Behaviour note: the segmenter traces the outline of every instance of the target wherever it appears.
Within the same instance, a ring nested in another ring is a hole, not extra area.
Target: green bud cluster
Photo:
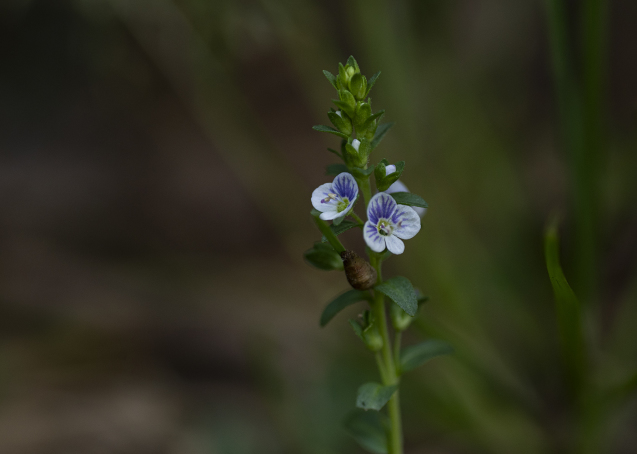
[[[368,94],[379,76],[379,71],[368,80],[360,71],[358,64],[352,55],[345,65],[339,62],[338,75],[334,75],[328,71],[323,72],[337,92],[338,99],[332,100],[338,110],[330,109],[327,115],[334,127],[320,126],[313,129],[338,135],[344,139],[341,147],[342,157],[347,167],[366,169],[370,154],[375,145],[373,141],[384,111],[372,114],[371,99]]]

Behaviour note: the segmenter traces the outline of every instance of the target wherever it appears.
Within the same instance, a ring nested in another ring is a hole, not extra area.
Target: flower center
[[[349,203],[349,202],[348,198],[343,198],[342,200],[338,202],[337,207],[337,212],[339,212],[339,213],[343,211],[348,207]]]
[[[384,219],[381,219],[377,225],[378,233],[383,236],[388,236],[392,234],[393,230],[393,228],[389,221]]]

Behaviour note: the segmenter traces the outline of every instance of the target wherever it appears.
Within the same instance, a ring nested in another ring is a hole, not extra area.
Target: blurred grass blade
[[[383,422],[384,414],[377,412],[366,412],[362,410],[356,410],[348,416],[344,424],[346,430],[362,447],[370,452],[377,454],[388,454],[387,446],[388,442]]]
[[[553,289],[556,309],[558,329],[564,357],[570,378],[576,386],[580,383],[585,363],[585,345],[582,326],[582,312],[581,305],[566,279],[561,267],[559,257],[559,242],[557,230],[557,221],[553,221],[546,230],[544,243],[546,264],[549,276]]]

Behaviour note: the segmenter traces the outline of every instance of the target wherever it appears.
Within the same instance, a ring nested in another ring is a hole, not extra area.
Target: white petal
[[[405,184],[403,183],[399,180],[397,180],[385,191],[383,192],[390,194],[398,192],[409,192],[409,191]]]
[[[332,183],[325,183],[320,186],[313,191],[311,199],[312,204],[315,209],[322,212],[329,211],[332,204],[335,204],[333,200],[331,200],[328,202],[323,202],[328,195],[328,194],[333,193]]]
[[[358,139],[354,139],[352,142],[352,147],[357,151],[359,150],[360,142]]]
[[[387,247],[391,253],[397,255],[403,253],[405,248],[403,241],[398,238],[394,235],[391,235],[385,238]]]
[[[332,184],[332,188],[335,193],[342,198],[347,198],[351,202],[355,201],[357,197],[359,192],[357,183],[354,177],[350,173],[344,172],[336,176]]]
[[[396,166],[394,165],[387,165],[386,168],[386,176],[392,173],[396,172]]]
[[[382,192],[374,195],[369,202],[367,209],[367,216],[369,221],[376,225],[380,218],[390,219],[395,211],[397,204],[393,198],[387,194]]]
[[[391,220],[396,222],[396,226],[392,234],[398,237],[398,238],[407,239],[413,238],[419,231],[421,227],[421,223],[420,218],[412,207],[404,205],[398,205],[395,213]]]
[[[340,110],[338,110],[334,112],[338,115],[338,116],[342,118],[342,114]]]
[[[345,210],[339,213],[336,209],[333,210],[324,212],[318,217],[323,220],[333,220],[339,217],[345,216],[347,214],[347,210]]]
[[[363,228],[363,232],[365,241],[369,248],[376,252],[382,252],[385,248],[385,237],[380,235],[377,230],[376,226],[367,221]]]

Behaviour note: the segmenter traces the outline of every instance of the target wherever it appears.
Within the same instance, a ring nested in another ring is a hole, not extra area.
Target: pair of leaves
[[[398,192],[390,194],[398,204],[420,207],[424,208],[428,208],[428,204],[419,196],[415,194],[408,192]]]
[[[342,138],[346,139],[350,136],[336,129],[329,126],[323,125],[316,125],[311,128],[313,129],[320,132],[325,132],[336,135]]]
[[[364,384],[359,387],[357,397],[356,406],[364,410],[373,410],[378,411],[382,409],[396,391],[398,388],[398,384],[386,386],[375,382],[370,382]]]
[[[318,269],[330,271],[333,270],[342,270],[344,269],[342,260],[339,253],[329,244],[319,242],[314,244],[314,247],[304,252],[304,257],[307,262]]]

